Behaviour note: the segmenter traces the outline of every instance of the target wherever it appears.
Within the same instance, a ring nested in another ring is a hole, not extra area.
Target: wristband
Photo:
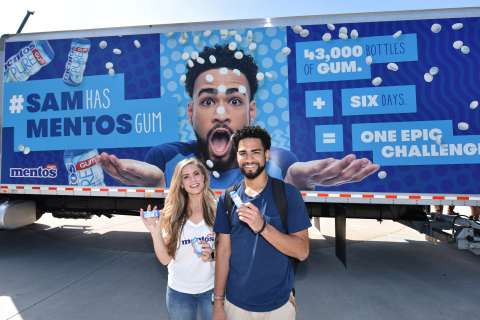
[[[261,229],[257,231],[254,232],[260,234],[264,231],[264,230],[266,226],[266,224],[267,224],[265,220],[264,219],[264,223]]]

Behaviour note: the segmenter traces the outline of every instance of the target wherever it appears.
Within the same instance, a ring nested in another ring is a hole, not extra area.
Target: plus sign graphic
[[[24,100],[22,95],[19,95],[17,99],[17,95],[13,95],[11,100],[10,98],[10,102],[11,104],[9,107],[10,112],[11,110],[11,114],[18,113],[20,113],[23,108],[23,104]]]
[[[322,109],[322,105],[323,106],[325,105],[325,101],[321,101],[323,100],[319,97],[314,103],[313,101],[313,105],[317,107],[317,109]]]
[[[305,91],[305,100],[306,116],[307,118],[312,117],[331,117],[334,115],[333,108],[333,94],[332,90],[315,90],[313,91]]]

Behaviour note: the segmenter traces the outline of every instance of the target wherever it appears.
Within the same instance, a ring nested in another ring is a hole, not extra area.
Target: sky
[[[217,21],[240,19],[271,18],[293,16],[326,15],[348,13],[382,12],[393,11],[471,7],[480,6],[480,1],[464,0],[460,1],[444,0],[406,0],[396,1],[374,0],[365,1],[355,0],[303,0],[299,1],[289,0],[245,0],[241,1],[229,0],[156,0],[131,0],[127,1],[95,0],[70,1],[46,0],[41,1],[25,0],[17,1],[7,0],[1,4],[0,35],[16,33],[27,11],[35,11],[34,15],[30,17],[22,33],[27,33],[70,30],[133,26],[156,25],[178,23]]]

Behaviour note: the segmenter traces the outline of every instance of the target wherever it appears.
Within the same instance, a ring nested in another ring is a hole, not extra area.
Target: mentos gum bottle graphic
[[[90,49],[91,44],[90,40],[86,39],[74,38],[71,44],[71,48],[68,55],[68,59],[66,65],[63,80],[67,85],[74,86],[79,86],[83,79],[83,74],[86,66],[86,62],[88,58],[88,53]]]
[[[7,60],[4,65],[4,82],[15,82],[26,81],[31,76],[35,74],[43,67],[51,62],[55,55],[51,47],[47,41],[44,40],[32,41],[28,46],[23,47],[18,53]]]
[[[64,154],[64,161],[68,174],[68,179],[69,185],[86,186],[105,186],[103,169],[94,162],[94,157],[99,154],[97,149],[91,149],[89,150],[82,149],[78,150],[66,150]]]

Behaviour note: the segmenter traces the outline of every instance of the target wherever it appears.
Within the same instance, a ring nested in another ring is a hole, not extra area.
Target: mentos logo
[[[43,58],[38,50],[39,49],[34,49],[32,52],[35,58],[39,64],[43,66],[44,65],[47,63]]]
[[[41,165],[37,168],[10,168],[10,177],[18,178],[22,177],[43,178],[56,178],[57,174],[57,165],[55,164],[49,164],[44,169]]]
[[[197,237],[198,240],[202,240],[208,242],[212,242],[214,241],[214,237],[215,233],[211,233],[204,237]],[[191,240],[189,239],[185,240],[182,240],[182,245],[186,245],[191,244]]]
[[[91,158],[86,160],[80,161],[76,164],[75,169],[77,170],[81,170],[86,169],[95,165],[96,165],[95,161],[94,160],[95,157],[93,157]]]
[[[89,48],[76,47],[75,50],[75,51],[83,53],[87,53],[89,50]]]

